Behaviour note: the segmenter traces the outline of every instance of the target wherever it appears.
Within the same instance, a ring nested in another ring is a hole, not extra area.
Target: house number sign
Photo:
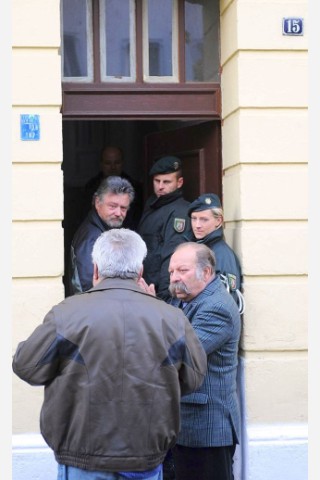
[[[283,35],[288,35],[299,36],[303,35],[303,19],[301,18],[283,18]]]
[[[32,114],[20,114],[20,128],[21,140],[26,141],[36,141],[40,139],[40,116],[36,114],[30,115]]]

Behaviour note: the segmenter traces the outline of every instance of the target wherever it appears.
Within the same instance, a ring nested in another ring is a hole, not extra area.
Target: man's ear
[[[143,273],[143,266],[142,266],[140,272],[139,270],[138,279],[139,281],[141,277],[142,279]]]
[[[95,286],[99,283],[100,279],[98,268],[96,263],[94,263],[93,266],[94,267],[93,272],[93,286]]]
[[[182,176],[178,178],[178,183],[177,181],[178,188],[181,188],[184,182],[184,180]]]
[[[212,269],[209,267],[205,267],[203,273],[204,271],[204,279],[206,283],[211,277],[212,275]]]

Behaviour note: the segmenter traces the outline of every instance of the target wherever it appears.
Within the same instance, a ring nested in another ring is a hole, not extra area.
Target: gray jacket
[[[238,401],[236,378],[237,374],[239,339],[240,339],[241,325],[240,316],[236,304],[217,275],[198,296],[193,299],[183,307],[183,311],[190,321],[207,354],[208,369],[204,382],[196,392],[182,397],[181,412],[181,429],[177,443],[191,447],[221,447],[239,443],[240,433],[240,409]],[[181,306],[179,301],[173,300],[174,305]]]

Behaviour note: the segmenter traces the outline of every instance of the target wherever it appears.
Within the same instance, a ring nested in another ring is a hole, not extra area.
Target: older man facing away
[[[154,480],[162,480],[162,463],[167,451],[174,445],[180,428],[180,396],[199,389],[206,371],[206,355],[192,327],[183,312],[148,293],[149,287],[140,282],[143,270],[143,261],[147,252],[145,243],[136,232],[125,229],[112,229],[100,235],[93,246],[92,257],[94,267],[93,288],[87,292],[69,297],[51,309],[29,338],[18,345],[13,361],[13,370],[21,379],[34,386],[44,385],[44,399],[40,420],[41,433],[54,454],[58,464],[58,480],[121,480],[130,478]]]

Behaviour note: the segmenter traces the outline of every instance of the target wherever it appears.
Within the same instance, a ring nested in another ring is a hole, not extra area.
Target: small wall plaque
[[[36,141],[40,139],[40,116],[36,114],[32,115],[28,114],[20,114],[20,124],[21,140],[26,141]]]
[[[303,24],[303,19],[301,18],[283,18],[283,35],[287,35],[300,36],[304,34],[303,29],[304,25]]]

